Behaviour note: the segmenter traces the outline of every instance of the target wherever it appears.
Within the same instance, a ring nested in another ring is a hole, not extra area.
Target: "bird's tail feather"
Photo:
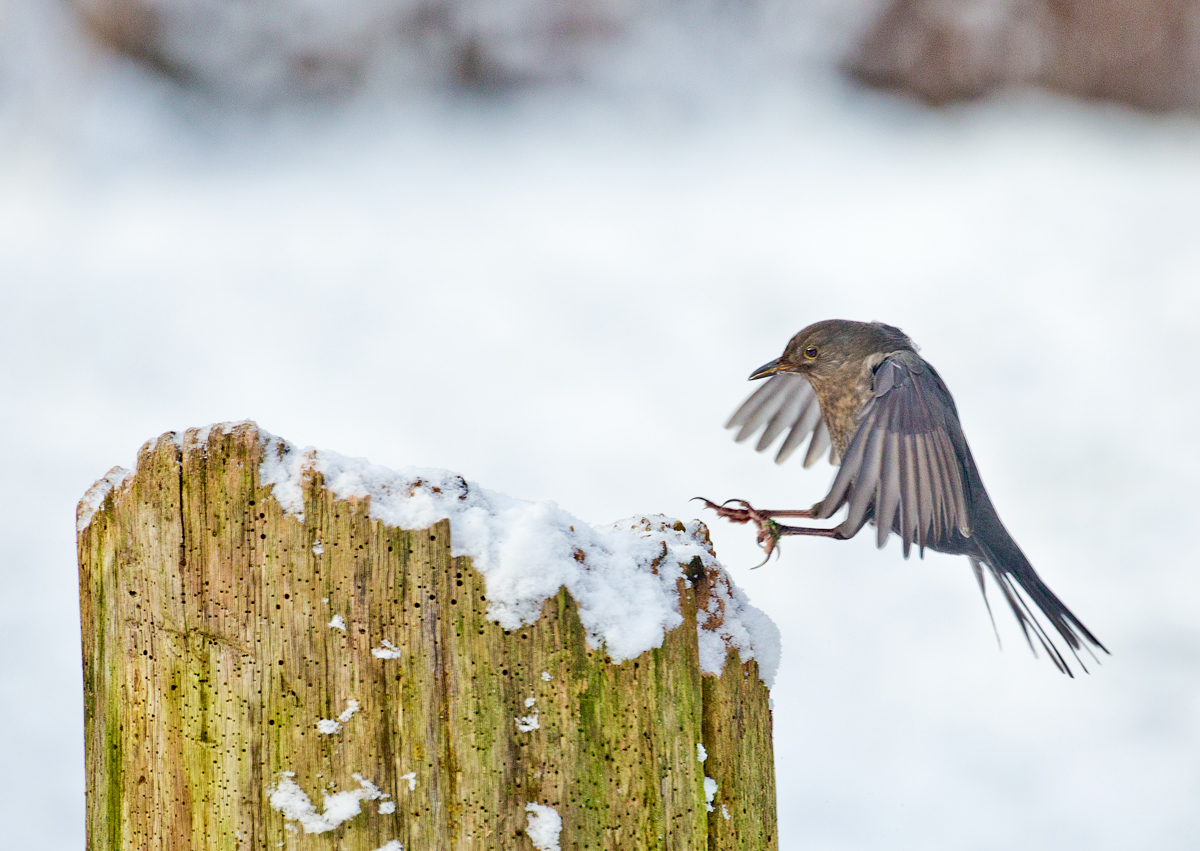
[[[1027,642],[1036,655],[1035,638],[1062,673],[1073,676],[1067,659],[1034,613],[1031,603],[1041,612],[1066,643],[1077,664],[1087,673],[1087,668],[1077,652],[1082,649],[1098,661],[1091,647],[1109,652],[1104,646],[1049,588],[1039,577],[1014,541],[1001,526],[999,535],[987,535],[991,540],[980,540],[985,536],[978,536],[976,542],[982,551],[981,558],[971,560],[982,587],[982,574],[977,565],[978,561],[986,564],[1019,623]]]
[[[987,594],[982,563],[977,559],[972,556],[969,560],[975,577],[979,587],[998,644],[1002,649],[1002,644]]]

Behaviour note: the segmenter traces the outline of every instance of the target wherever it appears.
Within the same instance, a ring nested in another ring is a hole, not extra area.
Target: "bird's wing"
[[[848,536],[855,534],[871,518],[877,526],[877,545],[882,547],[890,531],[901,536],[906,557],[913,543],[921,549],[971,537],[971,492],[965,458],[969,455],[952,398],[937,373],[914,352],[902,350],[887,357],[875,370],[873,392],[860,413],[859,421],[829,493],[818,506],[818,517],[830,517],[845,504],[849,504],[848,517],[839,528]]]
[[[913,545],[967,555],[983,592],[983,566],[987,567],[1017,620],[1030,647],[1039,642],[1060,670],[1072,674],[1066,657],[1034,612],[1041,611],[1081,665],[1078,649],[1108,651],[1043,582],[1000,521],[986,493],[962,431],[953,400],[937,372],[912,351],[899,351],[885,358],[875,370],[872,393],[861,410],[857,426],[828,495],[815,507],[818,518],[828,518],[848,504],[847,518],[837,527],[844,537],[853,537],[869,519],[876,524],[877,543],[881,548],[892,531],[900,536],[906,557]]]
[[[776,456],[776,463],[782,463],[795,451],[808,435],[812,435],[804,460],[804,467],[811,466],[830,444],[829,432],[822,418],[816,394],[807,380],[797,374],[781,373],[771,377],[742,403],[726,424],[727,429],[739,428],[735,438],[739,442],[744,441],[765,424],[765,428],[756,446],[757,451],[764,451],[781,433],[788,433]]]

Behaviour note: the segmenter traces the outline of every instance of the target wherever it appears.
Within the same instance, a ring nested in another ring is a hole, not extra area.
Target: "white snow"
[[[366,461],[312,448],[302,450],[260,429],[264,449],[259,474],[286,512],[303,519],[303,483],[307,477],[320,472],[326,488],[340,498],[370,498],[370,517],[403,529],[424,529],[443,519],[450,519],[453,555],[471,557],[473,565],[487,579],[488,617],[510,630],[537,620],[544,602],[564,586],[572,594],[592,646],[601,646],[616,663],[661,646],[665,633],[682,623],[675,581],[683,575],[682,566],[697,558],[705,568],[720,568],[700,521],[683,522],[659,515],[629,519],[603,527],[592,527],[549,502],[525,501],[489,491],[448,470],[410,468],[395,471]],[[763,681],[771,685],[779,661],[779,633],[771,621],[747,600],[722,569],[706,619],[712,627],[700,631],[702,671],[720,674],[727,646],[738,650],[741,660],[758,659]]]
[[[766,614],[750,604],[744,592],[733,583],[728,574],[722,571],[711,585],[711,590],[706,609],[697,612],[697,632],[700,669],[704,672],[719,676],[723,670],[726,657],[730,649],[737,649],[742,660],[757,659],[763,681],[772,686],[780,662],[781,642],[778,628]]]
[[[357,773],[351,775],[360,785],[359,789],[330,794],[323,793],[323,811],[319,813],[307,795],[294,779],[295,772],[282,772],[280,779],[270,791],[269,800],[272,807],[279,812],[289,821],[297,822],[306,833],[322,833],[331,830],[361,813],[361,801],[380,799],[386,797],[374,784]]]
[[[518,730],[524,732],[530,732],[540,728],[539,715],[535,710],[532,714],[525,716],[519,716],[514,719]]]
[[[541,679],[547,682],[551,681],[552,677],[548,671],[543,671],[541,675]]]
[[[390,840],[375,851],[404,851],[402,843],[398,840]],[[380,805],[380,812],[384,812],[383,807],[385,805]],[[386,811],[391,813],[391,810]]]
[[[95,513],[103,503],[104,499],[114,490],[123,487],[133,476],[135,472],[115,465],[105,476],[98,480],[91,486],[77,505],[77,532],[82,533],[89,525]]]
[[[527,709],[533,707],[536,702],[536,697],[530,697],[525,699],[524,703]]]
[[[347,702],[347,708],[335,719],[322,719],[317,722],[317,728],[319,732],[328,735],[334,734],[340,731],[343,725],[350,721],[355,714],[359,711],[360,705],[358,701],[350,698]]]
[[[731,815],[728,810],[726,805],[723,803],[720,807],[720,811],[722,816],[725,820],[731,820]]]
[[[698,762],[702,763],[706,761],[707,757],[707,751],[701,742],[696,743],[697,754],[697,758]]]
[[[311,549],[312,552],[317,555],[320,555],[324,553],[324,549],[321,541],[317,539],[314,543]]]
[[[713,802],[719,787],[717,781],[710,777],[705,776],[703,784],[706,802],[706,809],[710,812],[714,811]]]
[[[408,782],[409,791],[415,790],[416,784],[416,772],[410,772],[400,776],[399,779]]]
[[[372,648],[371,652],[376,658],[385,659],[393,659],[401,657],[401,650],[395,645],[387,639],[382,639],[380,647]]]
[[[382,801],[378,806],[378,812],[381,814],[391,814],[395,812],[396,808],[396,802],[388,800],[390,801]]]
[[[556,810],[550,807],[536,803],[528,802],[525,807],[527,814],[526,832],[534,847],[538,851],[560,851],[559,840],[562,827],[562,820]]]
[[[335,614],[328,623],[327,626],[346,632],[346,624],[342,614]]]

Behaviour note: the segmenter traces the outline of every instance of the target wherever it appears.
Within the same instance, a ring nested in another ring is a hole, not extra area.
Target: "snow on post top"
[[[111,469],[107,474],[92,485],[77,505],[77,532],[81,533],[87,528],[96,512],[103,503],[105,499],[112,491],[121,488],[133,475],[133,471],[117,466]]]
[[[312,448],[300,450],[286,441],[259,430],[264,450],[259,476],[287,512],[303,518],[303,480],[313,473],[321,473],[326,488],[339,498],[370,498],[370,517],[402,529],[424,529],[445,518],[450,521],[453,556],[468,556],[487,582],[488,616],[508,630],[537,620],[544,602],[564,586],[577,603],[580,619],[593,645],[601,645],[616,663],[661,646],[666,632],[681,624],[676,583],[689,563],[698,558],[703,567],[719,571],[702,618],[699,632],[701,670],[719,675],[729,647],[737,649],[742,660],[757,659],[763,680],[769,687],[777,670],[780,651],[778,627],[735,586],[716,559],[704,525],[698,520],[683,522],[659,515],[634,518],[595,528],[549,502],[530,502],[490,491],[446,470],[409,468],[395,471],[366,461]]]
[[[765,614],[750,603],[717,561],[704,524],[697,520],[683,522],[660,515],[632,518],[605,526],[590,526],[552,503],[520,500],[481,487],[450,471],[419,468],[392,469],[324,450],[299,448],[248,423],[214,425],[188,435],[190,443],[205,443],[213,428],[227,434],[237,425],[255,428],[264,449],[258,476],[286,512],[303,520],[305,480],[318,472],[326,489],[340,499],[368,497],[370,518],[406,530],[425,529],[444,519],[450,520],[452,556],[468,556],[486,581],[489,618],[509,630],[538,620],[544,602],[565,587],[577,604],[579,616],[592,646],[601,646],[617,664],[662,645],[666,633],[682,624],[677,586],[686,566],[697,560],[713,579],[703,610],[698,613],[699,662],[704,673],[721,674],[728,649],[736,649],[742,661],[757,660],[762,681],[771,686],[780,658],[779,630]],[[118,473],[116,469],[93,488],[93,492]],[[93,501],[100,506],[112,483]]]

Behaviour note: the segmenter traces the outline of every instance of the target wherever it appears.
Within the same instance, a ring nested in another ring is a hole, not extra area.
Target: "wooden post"
[[[524,849],[550,847],[542,805],[561,818],[561,849],[776,849],[771,713],[757,666],[730,650],[720,677],[700,673],[696,619],[720,573],[697,566],[679,585],[682,625],[668,632],[661,647],[618,665],[588,646],[575,603],[564,589],[546,602],[536,623],[508,632],[488,619],[485,582],[466,557],[452,558],[448,520],[418,531],[390,527],[369,517],[369,499],[336,499],[316,474],[304,483],[304,520],[286,513],[259,477],[263,445],[254,424],[165,436],[142,447],[135,473],[81,504],[79,556],[84,657],[88,849],[105,849],[390,849]],[[705,777],[718,784],[712,803],[706,802]]]

